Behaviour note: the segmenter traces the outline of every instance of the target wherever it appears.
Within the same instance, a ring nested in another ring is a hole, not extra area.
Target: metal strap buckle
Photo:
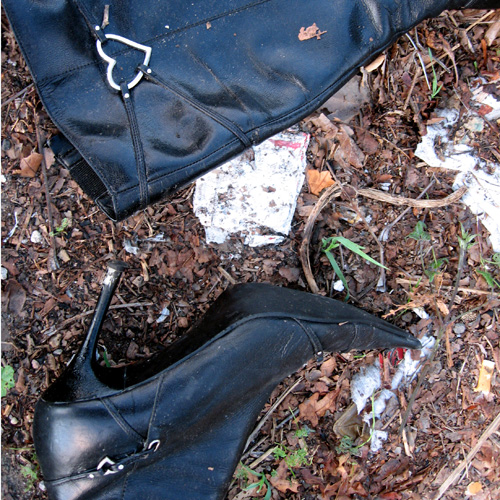
[[[116,463],[108,457],[106,455],[99,463],[97,467],[98,471],[102,469],[104,470],[104,475],[113,474],[114,474],[118,472],[118,470],[121,470],[125,467],[122,465],[118,465],[117,470],[115,470],[111,467]]]
[[[133,41],[121,36],[112,34],[105,34],[105,38],[108,40],[114,40],[138,50],[143,51],[145,55],[143,63],[146,67],[148,65],[151,57],[152,48]],[[107,72],[107,79],[110,86],[116,90],[120,90],[120,86],[114,81],[112,73],[117,61],[105,53],[103,49],[101,40],[97,40],[96,44],[97,50],[102,59],[108,63]],[[127,88],[131,89],[139,83],[144,74],[139,71],[131,82],[127,83]]]
[[[158,449],[160,445],[160,440],[158,439],[151,441],[149,445],[148,446],[148,450],[150,450],[154,447],[153,452],[156,452]]]

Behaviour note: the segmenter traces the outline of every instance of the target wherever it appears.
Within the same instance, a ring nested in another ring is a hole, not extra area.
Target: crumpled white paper
[[[197,180],[193,201],[195,214],[205,228],[207,242],[222,243],[232,234],[240,234],[245,236],[245,243],[251,246],[257,246],[279,243],[288,235],[295,210],[297,199],[305,178],[306,154],[310,135],[291,129],[277,135],[214,170]]]

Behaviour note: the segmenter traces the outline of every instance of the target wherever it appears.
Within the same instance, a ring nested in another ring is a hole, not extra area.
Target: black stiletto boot
[[[120,368],[103,368],[95,362],[95,347],[102,321],[124,266],[114,262],[109,269],[88,335],[80,351],[66,371],[46,392],[37,405],[34,424],[35,447],[49,494],[53,499],[108,499],[203,500],[223,498],[246,441],[263,406],[278,383],[303,365],[313,356],[322,356],[323,351],[338,351],[398,347],[420,349],[420,342],[404,331],[359,309],[331,299],[264,284],[239,284],[224,292],[200,322],[182,339],[164,351],[143,362]]]

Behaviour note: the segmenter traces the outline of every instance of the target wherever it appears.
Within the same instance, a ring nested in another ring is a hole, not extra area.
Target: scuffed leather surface
[[[151,68],[183,95],[229,120],[255,144],[298,121],[315,109],[344,84],[358,68],[424,18],[438,15],[443,9],[470,6],[478,2],[439,0],[193,0],[149,1],[143,0],[77,0],[87,7],[92,24],[101,25],[105,5],[110,4],[109,25],[103,30],[152,47]],[[72,0],[5,0],[4,5],[45,107],[56,125],[83,156],[102,182],[107,192],[96,195],[96,202],[112,219],[121,220],[141,208],[136,163],[127,116],[119,93],[111,89],[106,80],[106,64],[98,55],[92,33]],[[243,150],[246,146],[233,133],[175,93],[144,79],[130,93],[137,113],[140,141],[144,149],[149,202],[153,203]],[[112,41],[103,45],[107,54],[117,58],[125,76],[134,75],[143,54]],[[298,40],[299,30],[314,23],[325,33],[321,39]],[[92,196],[92,182],[74,172],[84,190]],[[490,7],[499,2],[481,2]]]
[[[159,372],[123,390],[103,390],[104,373],[95,393],[73,398],[64,392],[63,376],[54,385],[49,398],[43,397],[35,409],[34,438],[38,458],[50,497],[58,500],[97,499],[213,500],[223,498],[246,441],[263,406],[278,383],[306,363],[315,353],[311,342],[303,327],[311,329],[327,351],[400,347],[420,348],[419,342],[406,332],[361,310],[332,299],[264,284],[246,284],[233,287],[222,295],[188,337],[205,336],[204,344],[166,368],[162,366],[161,355],[156,361]],[[155,439],[162,441],[157,451],[112,475],[59,481],[63,478],[91,470],[106,456],[115,459],[138,450]],[[111,416],[110,407],[125,421],[126,425]],[[57,401],[58,384],[62,402]]]

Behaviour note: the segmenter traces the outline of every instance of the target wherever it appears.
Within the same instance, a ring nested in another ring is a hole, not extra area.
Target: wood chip
[[[481,392],[484,394],[489,394],[491,389],[491,382],[495,366],[494,362],[487,360],[483,360],[480,372],[477,387],[473,390],[476,392]]]

